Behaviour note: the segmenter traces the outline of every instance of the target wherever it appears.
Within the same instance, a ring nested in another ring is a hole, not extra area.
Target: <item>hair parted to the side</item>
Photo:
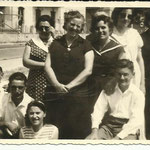
[[[120,8],[114,8],[114,10],[113,10],[111,18],[112,18],[114,25],[115,26],[117,26],[118,21],[120,14],[123,10],[131,9],[132,11],[132,16],[133,14],[133,8],[127,7],[123,7],[125,8],[122,7]],[[133,22],[133,16],[129,25],[129,28]]]
[[[84,20],[83,21],[82,28],[80,32],[82,32],[82,31],[84,27],[85,21],[84,17],[79,11],[75,10],[72,10],[70,11],[66,13],[65,12],[64,19],[64,23],[63,27],[66,31],[66,27],[67,23],[71,21],[72,19],[77,18]]]
[[[7,91],[10,92],[10,87],[13,80],[19,80],[24,81],[25,86],[26,86],[27,80],[26,76],[21,72],[17,72],[13,73],[9,78],[9,81]]]
[[[25,116],[25,122],[26,126],[31,126],[31,123],[29,119],[29,110],[30,110],[32,106],[36,106],[37,107],[45,113],[46,113],[46,111],[45,104],[43,102],[34,100],[35,101],[33,101],[28,104]]]
[[[128,59],[121,59],[117,61],[116,64],[115,68],[118,69],[124,68],[128,68],[133,74],[134,72],[134,67],[133,62]]]
[[[39,26],[40,22],[44,21],[42,22],[46,21],[49,22],[50,25],[54,27],[54,23],[52,19],[49,15],[43,15],[39,17],[36,23],[36,27],[35,25],[37,31],[38,29],[39,31]]]
[[[110,34],[112,33],[113,29],[113,22],[111,18],[110,17],[103,14],[102,15],[94,16],[92,17],[91,26],[90,30],[92,33],[96,31],[98,22],[103,21],[104,21],[105,25],[107,23],[109,28]]]

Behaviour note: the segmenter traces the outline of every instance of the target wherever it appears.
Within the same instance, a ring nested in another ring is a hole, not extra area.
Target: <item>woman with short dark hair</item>
[[[21,128],[19,138],[24,139],[58,139],[58,128],[56,126],[49,124],[45,124],[44,119],[46,115],[46,109],[44,103],[40,101],[33,101],[29,103],[27,108],[25,118],[25,124],[27,125]]]
[[[92,18],[91,27],[91,34],[93,34],[93,38],[87,38],[91,43],[93,47],[95,56],[93,70],[92,77],[91,75],[90,80],[91,84],[89,86],[90,90],[91,104],[91,112],[93,111],[93,107],[101,91],[104,89],[109,93],[111,93],[112,86],[115,86],[112,84],[115,84],[114,69],[114,64],[118,59],[123,58],[124,50],[122,46],[113,38],[112,39],[111,35],[113,28],[113,23],[110,17],[109,17],[105,15],[98,15],[100,16],[95,16]]]
[[[135,70],[135,75],[133,79],[133,83],[138,87],[145,93],[145,72],[143,58],[141,52],[141,47],[143,46],[143,42],[141,37],[137,30],[130,27],[133,21],[133,9],[131,8],[115,8],[112,13],[112,18],[114,22],[115,27],[114,28],[112,36],[114,37],[121,43],[124,48],[127,55],[127,58],[133,61]]]
[[[39,32],[39,36],[28,41],[26,44],[23,56],[23,62],[24,66],[30,69],[29,71],[28,82],[26,91],[30,96],[36,100],[40,100],[42,101],[45,94],[45,89],[47,85],[47,81],[44,69],[45,60],[47,55],[48,50],[48,46],[50,45],[53,40],[53,33],[52,21],[50,17],[51,16],[45,15],[41,16],[40,16],[36,24],[36,27],[38,34]]]

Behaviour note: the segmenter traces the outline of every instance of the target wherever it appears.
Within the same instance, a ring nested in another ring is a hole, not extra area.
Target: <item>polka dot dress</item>
[[[45,72],[43,68],[39,69],[34,70],[30,69],[28,79],[27,87],[26,91],[30,96],[36,100],[41,100],[42,102],[43,98],[44,94],[45,94],[45,90],[47,85],[47,81]],[[25,45],[27,45],[31,47],[30,59],[41,62],[45,62],[46,56],[47,56],[47,52],[43,50],[34,43],[32,39]]]

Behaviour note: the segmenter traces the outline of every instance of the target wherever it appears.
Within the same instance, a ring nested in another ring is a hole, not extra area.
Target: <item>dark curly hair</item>
[[[80,32],[82,32],[82,31],[84,27],[84,21],[85,23],[84,16],[78,11],[70,11],[67,13],[65,13],[64,22],[63,28],[66,30],[66,26],[68,22],[71,22],[69,21],[75,18],[78,18],[83,20],[83,22],[82,27]]]
[[[115,27],[117,25],[119,16],[122,11],[124,10],[131,9],[132,11],[132,17],[133,15],[133,8],[129,8],[125,7],[123,8],[116,8],[113,10],[111,18],[112,18],[114,25]],[[130,27],[133,21],[133,16],[129,25]]]
[[[104,21],[104,23],[107,23],[109,28],[110,33],[112,33],[113,29],[113,23],[112,19],[108,16],[104,15],[100,15],[98,16],[94,16],[92,17],[91,26],[90,30],[92,33],[96,31],[98,22],[100,21]]]
[[[34,101],[36,100],[33,101],[28,104],[25,116],[25,122],[26,126],[31,126],[31,123],[29,119],[29,111],[32,106],[36,106],[40,109],[45,113],[46,113],[46,109],[44,103],[40,101]]]
[[[20,72],[16,72],[14,73],[9,77],[9,81],[8,85],[7,92],[10,92],[10,87],[13,80],[19,80],[24,81],[25,86],[26,86],[27,80],[26,76],[22,73]]]
[[[39,26],[40,22],[45,21],[49,22],[50,25],[54,27],[54,23],[52,19],[49,15],[43,15],[39,17],[36,23],[36,27],[35,25],[37,31],[38,29],[39,31]]]

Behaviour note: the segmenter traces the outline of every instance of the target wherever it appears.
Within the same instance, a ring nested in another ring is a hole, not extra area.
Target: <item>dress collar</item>
[[[51,35],[50,37],[47,44],[45,46],[43,42],[39,37],[40,36],[33,38],[32,37],[32,41],[35,42],[33,43],[45,51],[48,52],[48,48],[52,42],[53,41],[53,37]]]

